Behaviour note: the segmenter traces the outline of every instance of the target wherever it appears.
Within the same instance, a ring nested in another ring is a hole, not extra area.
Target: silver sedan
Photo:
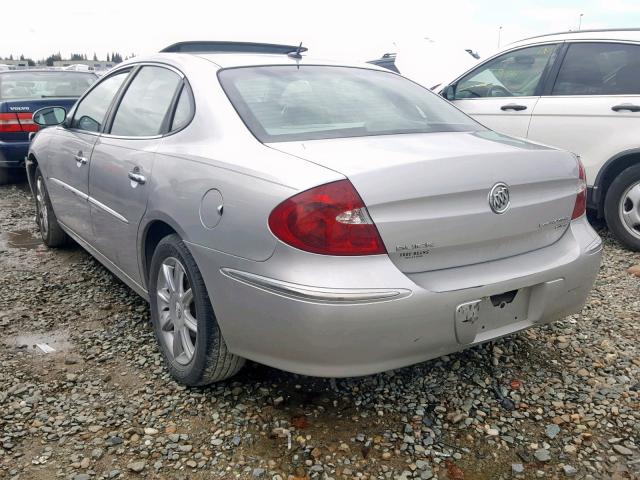
[[[46,127],[33,139],[26,166],[36,201],[38,225],[46,245],[57,248],[72,238],[151,304],[151,315],[157,339],[171,374],[185,385],[201,385],[230,377],[249,359],[296,373],[332,377],[364,375],[412,364],[580,312],[600,266],[602,243],[585,218],[585,179],[583,165],[573,154],[497,134],[472,120],[443,99],[399,75],[372,66],[348,65],[313,60],[291,46],[204,42],[172,46],[162,53],[122,63],[93,86],[69,112],[52,106],[35,113],[33,121]]]

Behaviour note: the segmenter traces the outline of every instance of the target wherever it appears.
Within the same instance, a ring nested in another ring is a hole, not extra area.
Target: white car
[[[456,106],[486,126],[500,132],[565,149],[578,154],[586,167],[589,190],[589,207],[605,218],[610,229],[621,242],[632,249],[640,250],[640,29],[581,31],[546,35],[526,39],[510,45],[444,85],[440,93]]]

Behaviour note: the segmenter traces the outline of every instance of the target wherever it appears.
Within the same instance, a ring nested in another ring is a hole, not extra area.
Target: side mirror
[[[34,113],[32,118],[34,123],[42,127],[47,127],[51,126],[58,125],[64,122],[67,113],[65,108],[57,106],[52,107],[45,107],[38,110]]]
[[[455,85],[449,85],[444,88],[442,94],[446,99],[450,101],[455,100]]]

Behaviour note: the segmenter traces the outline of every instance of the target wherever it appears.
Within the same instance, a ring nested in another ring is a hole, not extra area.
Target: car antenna
[[[288,55],[289,57],[294,58],[299,60],[302,59],[301,51],[302,47],[302,43],[301,41],[298,47],[295,52],[289,52]]]

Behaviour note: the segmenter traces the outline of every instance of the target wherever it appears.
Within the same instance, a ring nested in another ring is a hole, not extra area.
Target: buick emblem
[[[509,186],[501,182],[494,185],[491,190],[489,194],[488,201],[490,207],[493,212],[497,214],[502,214],[510,207],[510,203]]]

